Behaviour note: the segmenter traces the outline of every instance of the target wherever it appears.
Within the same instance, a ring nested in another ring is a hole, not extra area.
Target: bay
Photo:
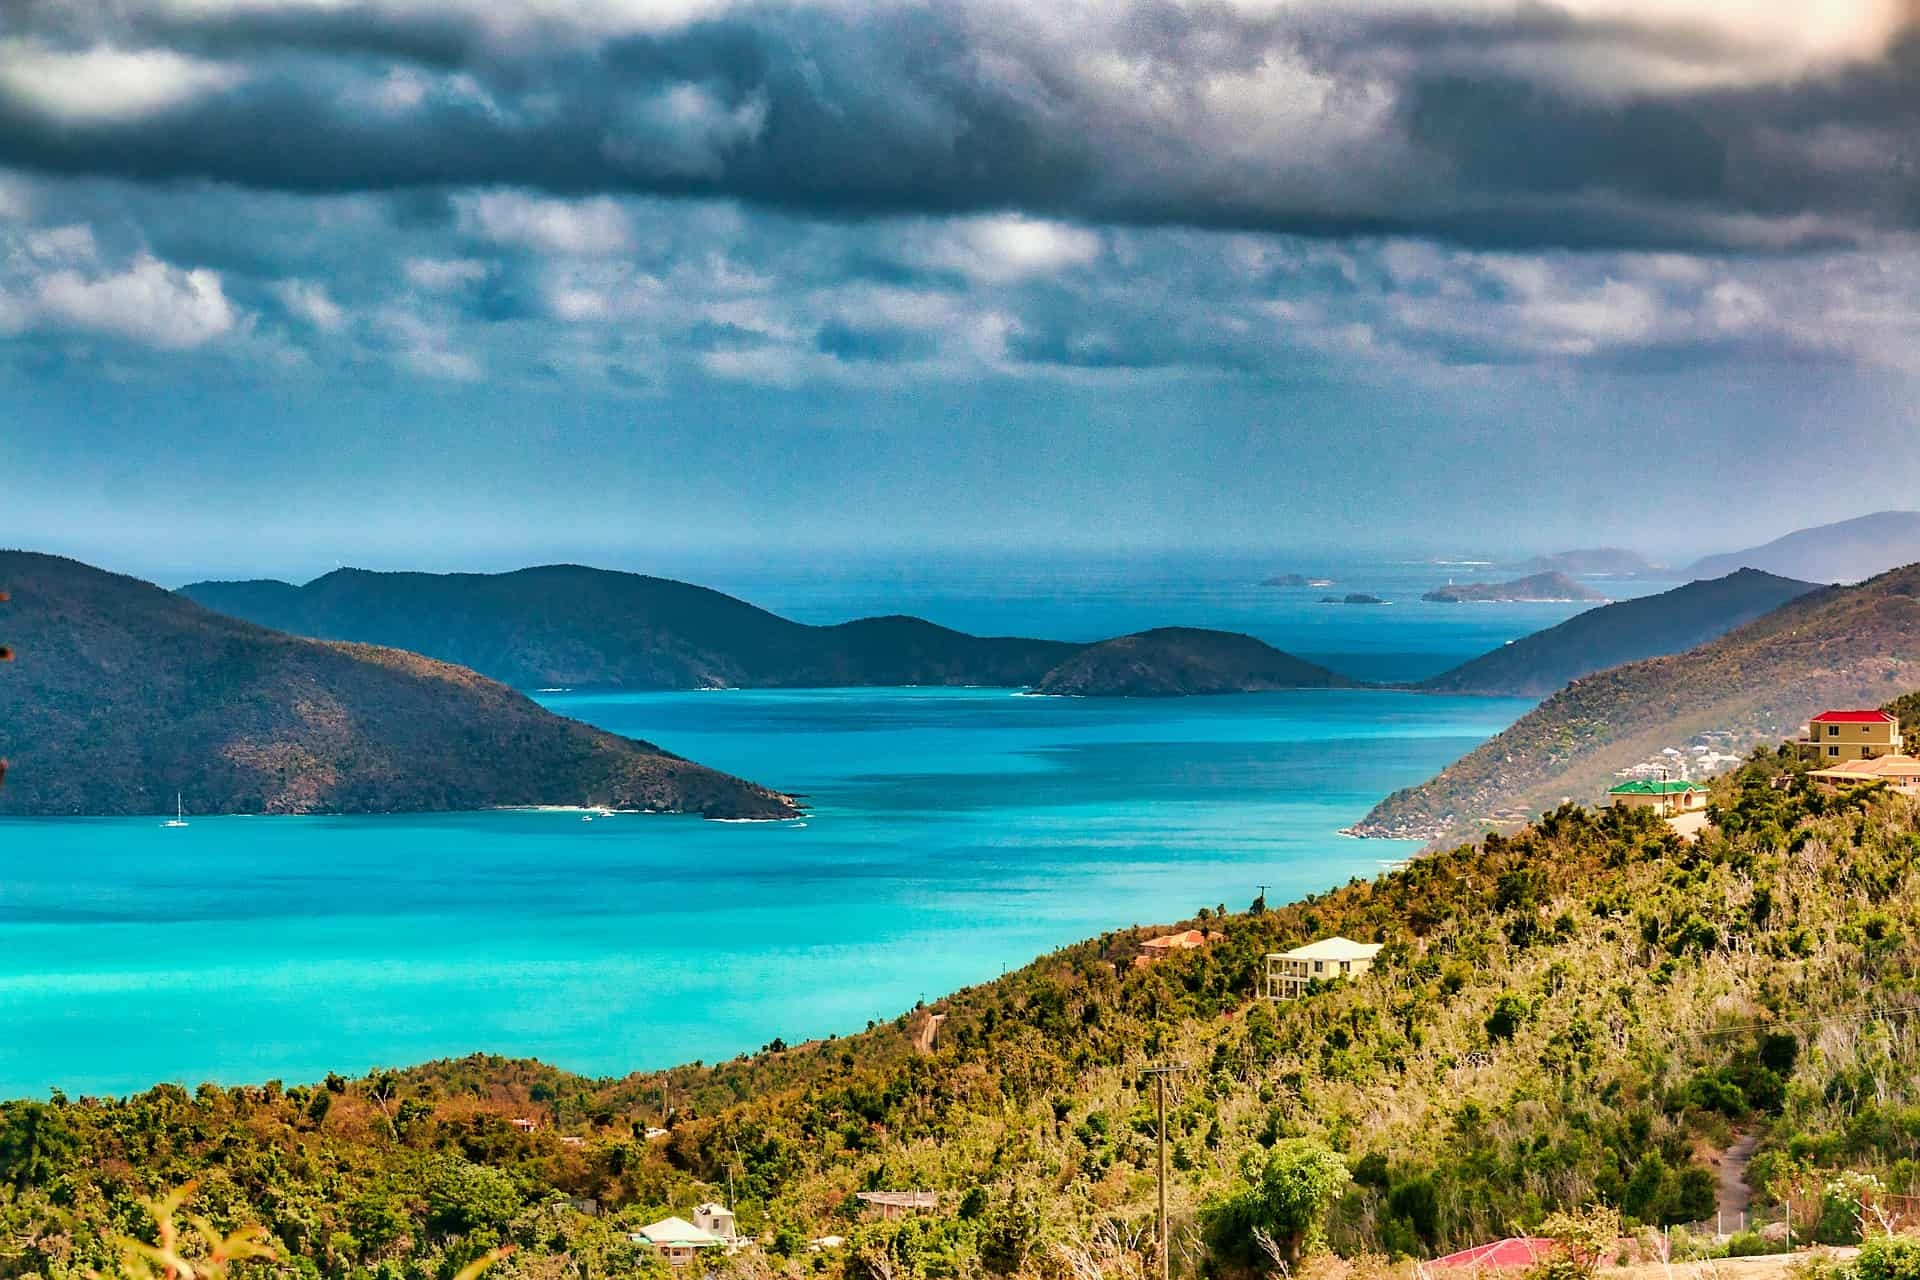
[[[625,814],[588,823],[572,812],[513,812],[337,818],[196,818],[177,831],[149,819],[0,820],[0,1095],[132,1091],[156,1081],[300,1081],[473,1051],[532,1056],[595,1075],[726,1057],[772,1041],[851,1032],[1085,936],[1184,917],[1203,905],[1245,906],[1263,882],[1276,901],[1373,873],[1412,847],[1336,835],[1388,791],[1419,781],[1519,716],[1529,703],[1368,691],[1291,693],[1160,701],[1034,699],[995,689],[902,689],[550,696],[553,709],[809,796],[815,810],[801,823],[736,824]]]

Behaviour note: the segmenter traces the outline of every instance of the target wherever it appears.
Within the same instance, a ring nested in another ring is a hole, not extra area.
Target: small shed
[[[896,1220],[915,1213],[931,1213],[938,1208],[938,1194],[932,1191],[910,1190],[906,1191],[866,1191],[855,1194],[866,1216],[886,1221]]]

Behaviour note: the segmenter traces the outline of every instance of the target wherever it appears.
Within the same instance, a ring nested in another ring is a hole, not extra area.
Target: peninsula
[[[10,761],[0,812],[39,815],[172,813],[178,796],[195,813],[353,813],[589,804],[730,818],[785,818],[800,812],[793,798],[685,760],[660,748],[554,715],[517,692],[465,668],[391,648],[297,638],[218,614],[156,586],[54,556],[0,551],[0,578],[13,598],[5,609],[6,632],[17,658],[0,687],[0,756]]]
[[[1432,780],[1389,796],[1354,829],[1357,834],[1433,837],[1521,820],[1568,797],[1597,795],[1623,770],[1702,734],[1714,734],[1735,750],[1793,735],[1808,716],[1825,707],[1873,707],[1920,684],[1920,563],[1895,570],[1857,586],[1816,589],[1718,638],[1679,654],[1630,663],[1578,679]]]

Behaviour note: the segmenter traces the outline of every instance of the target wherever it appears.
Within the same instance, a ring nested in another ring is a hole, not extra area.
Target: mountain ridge
[[[1613,602],[1581,613],[1553,627],[1530,634],[1414,685],[1419,691],[1436,693],[1545,697],[1571,681],[1622,663],[1686,650],[1755,619],[1819,586],[1744,568],[1722,578],[1692,582],[1658,594]]]
[[[1920,512],[1888,510],[1823,525],[1796,530],[1765,544],[1740,551],[1705,557],[1685,570],[1693,578],[1713,578],[1744,566],[1798,579],[1824,583],[1859,582],[1920,559]]]
[[[1069,642],[974,636],[903,615],[864,618],[822,627],[796,622],[712,589],[668,579],[575,565],[545,565],[498,574],[381,573],[339,569],[300,587],[275,580],[193,583],[179,593],[211,608],[295,634],[389,645],[455,661],[520,689],[554,687],[655,689],[943,684],[1028,685],[1083,646]]]
[[[729,817],[788,818],[800,810],[792,798],[681,758],[666,750],[554,715],[512,689],[457,665],[393,648],[300,638],[223,615],[148,583],[56,556],[0,551],[0,578],[12,596],[6,625],[17,656],[0,687],[0,754],[11,760],[0,812],[30,814],[135,814],[171,811],[180,792],[197,813],[317,813],[457,810],[535,804],[598,804]]]

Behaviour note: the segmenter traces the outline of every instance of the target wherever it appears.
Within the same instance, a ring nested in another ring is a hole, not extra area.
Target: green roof
[[[1611,787],[1608,795],[1671,795],[1708,790],[1702,784],[1687,780],[1670,780],[1654,781],[1640,780],[1621,784]]]

